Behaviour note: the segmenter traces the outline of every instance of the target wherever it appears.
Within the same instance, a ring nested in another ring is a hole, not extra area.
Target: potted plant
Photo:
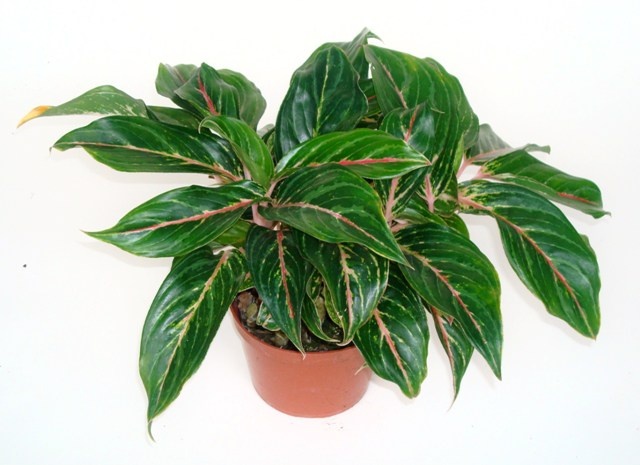
[[[564,173],[538,160],[530,153],[549,149],[534,144],[513,148],[477,119],[457,79],[436,62],[367,43],[376,36],[364,29],[352,42],[322,44],[294,73],[274,125],[256,130],[266,105],[258,88],[242,74],[201,65],[160,65],[155,88],[178,107],[150,106],[111,86],[98,87],[60,106],[35,108],[20,123],[42,116],[92,113],[104,116],[63,136],[53,146],[59,150],[81,147],[98,161],[123,172],[203,173],[205,185],[185,186],[159,195],[128,212],[113,228],[87,234],[141,257],[176,257],[150,308],[142,335],[139,370],[149,397],[148,424],[175,399],[186,380],[196,371],[231,304],[241,327],[250,326],[255,334],[311,356],[313,350],[349,347],[379,376],[393,382],[409,397],[417,396],[427,373],[428,318],[432,319],[439,340],[449,357],[456,396],[473,351],[479,352],[499,379],[501,375],[502,333],[499,278],[492,264],[471,240],[460,214],[488,215],[496,220],[508,260],[519,278],[553,315],[562,319],[581,334],[594,339],[600,326],[598,265],[593,249],[554,203],[564,204],[597,218],[605,214],[599,189],[593,182]]]

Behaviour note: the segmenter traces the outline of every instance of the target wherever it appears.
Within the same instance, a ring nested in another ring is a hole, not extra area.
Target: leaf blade
[[[560,210],[539,194],[519,186],[485,181],[472,181],[461,185],[461,203],[466,213],[491,215],[498,223],[504,248],[512,268],[529,290],[541,300],[549,313],[562,319],[584,336],[593,338],[597,335],[600,324],[600,314],[598,298],[600,287],[599,269],[595,253]]]
[[[305,290],[307,271],[305,260],[299,253],[290,233],[281,230],[275,231],[254,225],[250,230],[245,244],[248,267],[252,277],[254,286],[268,309],[276,325],[281,329],[300,352],[304,354],[304,350],[301,338],[301,317],[303,302],[306,297]]]
[[[99,162],[119,171],[130,172],[185,172],[215,174],[232,181],[239,181],[242,177],[242,168],[235,155],[221,138],[211,135],[201,134],[194,130],[174,126],[144,118],[111,116],[95,121],[86,126],[69,132],[56,141],[53,147],[63,151],[71,148],[80,147],[84,149]]]
[[[358,74],[343,51],[336,46],[320,47],[293,75],[289,89],[279,110],[276,122],[276,158],[280,158],[303,142],[315,136],[332,132],[353,129],[368,109],[367,98],[358,85]]]
[[[283,176],[295,169],[306,166],[317,166],[332,163],[347,167],[362,177],[373,179],[381,179],[399,176],[419,168],[427,166],[430,162],[421,154],[410,147],[402,140],[382,132],[368,129],[356,129],[350,131],[332,133],[318,136],[304,142],[281,159],[276,168],[279,176]]]
[[[425,309],[415,291],[409,287],[395,264],[390,269],[388,286],[373,315],[356,333],[354,341],[367,363],[377,375],[397,384],[408,398],[419,395],[421,384],[427,376],[427,360],[429,333]]]
[[[497,377],[501,377],[502,331],[502,323],[500,311],[500,286],[497,274],[493,266],[484,254],[467,238],[447,226],[436,223],[425,223],[401,229],[397,234],[397,239],[406,255],[410,266],[403,266],[401,269],[407,281],[427,303],[457,320],[474,346],[483,356]]]
[[[480,172],[485,176],[502,181],[522,186],[541,194],[550,200],[577,209],[598,219],[608,213],[602,208],[603,204],[600,190],[596,184],[587,179],[573,176],[540,161],[524,150],[517,150],[493,159],[483,165]]]
[[[307,259],[319,272],[322,277],[338,316],[337,323],[343,331],[343,339],[341,344],[347,344],[352,340],[357,330],[370,318],[382,295],[387,284],[389,263],[363,246],[348,243],[334,244],[322,242],[308,235],[301,234],[296,237],[299,249]]]
[[[142,335],[139,366],[140,374],[149,399],[147,415],[149,425],[179,394],[185,382],[195,373],[202,362],[228,308],[239,289],[246,266],[243,256],[233,248],[216,256],[206,249],[199,249],[186,256],[174,260],[174,265],[155,296],[146,319]]]
[[[274,167],[270,152],[266,145],[253,129],[246,123],[240,120],[234,118],[223,116],[213,116],[207,118],[202,121],[202,126],[212,129],[231,143],[235,152],[256,182],[266,188],[268,188],[273,177],[274,173]]]
[[[268,206],[260,207],[259,211],[266,218],[273,221],[281,221],[294,227],[323,241],[332,243],[353,242],[363,245],[378,254],[389,259],[403,263],[405,260],[383,216],[381,201],[373,189],[361,178],[344,167],[332,165],[301,168],[277,185],[272,196],[273,201]]]
[[[94,88],[71,100],[57,106],[40,106],[35,108],[19,121],[18,127],[29,121],[38,117],[49,116],[74,115],[83,115],[87,114],[96,115],[117,115],[136,116],[147,117],[147,112],[146,107],[141,100],[135,99],[124,92],[110,85],[105,85]]]
[[[180,256],[209,243],[236,223],[253,202],[261,198],[264,192],[256,183],[245,181],[212,188],[193,186],[175,189],[159,195],[128,212],[114,227],[101,231],[87,233],[91,236],[114,245],[126,251],[140,256],[157,257]]]

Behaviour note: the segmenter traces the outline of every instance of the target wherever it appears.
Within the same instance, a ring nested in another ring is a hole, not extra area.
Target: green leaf
[[[272,202],[269,206],[261,207],[259,211],[266,218],[273,221],[280,221],[313,236],[322,241],[331,243],[354,242],[363,245],[378,254],[391,260],[405,264],[405,260],[383,216],[381,201],[373,189],[360,177],[344,167],[335,165],[325,165],[318,167],[306,167],[300,169],[277,185],[272,195]]]
[[[356,129],[350,131],[333,133],[319,136],[304,142],[280,160],[276,168],[279,176],[283,176],[300,167],[307,166],[316,166],[333,163],[346,167],[363,177],[373,179],[381,179],[399,176],[418,168],[427,166],[429,162],[424,156],[410,147],[402,140],[380,131],[368,129]]]
[[[224,141],[218,137],[140,117],[111,116],[97,120],[84,127],[72,131],[63,136],[54,144],[54,148],[62,151],[76,147],[82,147],[99,162],[119,171],[132,172],[177,172],[202,173],[216,175],[231,181],[242,180],[242,167],[234,154]]]
[[[187,82],[199,68],[195,65],[191,64],[179,64],[174,66],[165,64],[160,64],[158,67],[158,72],[156,78],[156,89],[159,94],[168,98],[172,98],[175,94],[175,91]]]
[[[152,119],[164,123],[188,128],[197,130],[200,125],[200,120],[192,113],[183,109],[159,106],[147,106],[147,111]]]
[[[487,361],[497,377],[501,377],[502,327],[499,304],[500,296],[500,285],[496,271],[487,258],[470,240],[446,226],[434,222],[406,227],[399,231],[396,236],[410,264],[400,268],[409,283],[427,303],[458,321],[468,338]]]
[[[109,85],[94,88],[76,98],[57,106],[40,106],[35,108],[22,118],[18,125],[19,126],[34,118],[45,116],[76,115],[115,115],[138,116],[147,116],[147,111],[143,101],[132,97],[116,88]]]
[[[215,238],[215,242],[223,246],[231,245],[235,247],[244,247],[249,230],[252,224],[243,220],[239,220],[221,234]]]
[[[383,296],[372,317],[356,334],[354,341],[368,365],[378,376],[396,383],[407,397],[415,397],[419,394],[421,385],[427,374],[427,358],[429,334],[426,312],[416,292],[409,287],[396,265],[392,265],[389,274],[389,283]]]
[[[172,100],[175,104],[192,112],[197,113],[193,106],[177,95],[176,91],[190,80],[198,71],[198,67],[191,64],[181,64],[174,66],[164,64],[160,64],[158,68],[157,76],[155,81],[156,89],[159,94]]]
[[[328,133],[353,129],[367,111],[368,106],[366,97],[358,85],[358,74],[343,51],[337,47],[322,48],[312,55],[293,75],[289,89],[279,110],[276,125],[276,157],[280,158],[305,141],[315,136]]]
[[[211,188],[199,186],[193,186],[175,189],[162,194],[146,202],[129,212],[113,227],[102,231],[87,233],[93,237],[117,246],[130,253],[148,257],[165,257],[182,255],[209,243],[235,223],[252,203],[264,195],[264,191],[256,184],[250,181],[244,181]]]
[[[550,313],[564,320],[583,335],[593,338],[597,335],[600,324],[600,313],[598,299],[600,287],[599,271],[596,257],[592,249],[559,209],[539,194],[519,186],[485,181],[473,181],[461,185],[461,204],[467,213],[490,215],[498,222],[504,248],[512,268],[531,292],[541,299]]]
[[[203,62],[198,71],[193,74],[187,82],[175,90],[175,94],[181,99],[191,105],[200,116],[204,117],[212,115],[224,115],[239,118],[238,97],[238,90],[230,84],[213,68]]]
[[[423,185],[428,168],[421,168],[399,177],[392,178],[392,179],[375,180],[371,183],[383,202],[385,217],[388,221],[397,217],[417,195],[414,195]]]
[[[366,60],[364,53],[364,47],[368,42],[369,39],[378,39],[380,38],[373,33],[365,28],[350,42],[342,42],[325,44],[324,47],[336,46],[343,50],[346,55],[361,79],[367,78],[368,74],[369,64]]]
[[[587,179],[572,176],[538,160],[524,150],[519,150],[493,159],[483,165],[480,172],[485,176],[525,187],[541,194],[550,200],[575,208],[596,218],[599,218],[608,213],[602,209],[602,199],[600,190],[596,184]]]
[[[270,152],[266,145],[254,130],[244,122],[234,118],[223,116],[211,116],[202,121],[202,126],[210,128],[230,142],[233,147],[235,152],[249,172],[252,178],[259,184],[268,189],[274,173],[274,167]]]
[[[447,224],[441,216],[433,212],[431,212],[425,202],[419,196],[413,196],[410,200],[405,208],[397,218],[401,220],[407,221],[413,224],[422,224],[437,223],[443,225]]]
[[[448,358],[452,372],[454,392],[454,400],[460,391],[461,382],[473,354],[473,345],[468,341],[467,337],[461,327],[452,317],[444,315],[438,310],[429,306],[429,310],[432,315],[438,337]]]
[[[264,302],[262,302],[258,311],[258,314],[256,318],[256,324],[270,331],[279,331],[280,329],[276,323],[267,307]]]
[[[244,259],[238,250],[230,249],[214,256],[210,250],[204,248],[193,251],[188,255],[174,260],[174,265],[159,290],[152,303],[144,325],[140,353],[139,370],[149,399],[147,415],[149,424],[178,396],[183,385],[198,369],[227,311],[239,289],[246,267]]]
[[[541,146],[534,144],[529,144],[516,148],[512,147],[498,136],[488,124],[482,124],[479,128],[479,134],[475,145],[468,150],[467,157],[469,161],[475,164],[481,164],[487,161],[506,154],[521,150],[532,152],[530,151],[550,153],[550,146]]]
[[[266,108],[266,101],[259,90],[256,85],[240,73],[226,69],[218,70],[219,74],[225,82],[233,87],[237,90],[238,108],[239,118],[244,121],[255,130]]]
[[[334,244],[319,241],[308,235],[300,234],[297,239],[299,249],[307,259],[319,272],[323,279],[337,317],[336,322],[342,329],[344,334],[342,344],[346,344],[352,340],[357,330],[370,318],[382,295],[386,286],[388,277],[389,262],[361,245],[348,243]]]
[[[246,243],[246,255],[249,269],[257,292],[269,310],[276,325],[281,329],[300,352],[304,353],[301,337],[301,318],[303,302],[306,297],[305,290],[307,271],[307,263],[300,254],[290,233],[282,230],[275,231],[257,226],[253,226],[249,233]]]
[[[457,142],[462,139],[464,148],[474,145],[478,132],[478,120],[469,104],[458,80],[450,74],[435,60],[428,58],[421,59],[411,55],[367,44],[364,54],[372,66],[372,76],[378,102],[385,114],[397,109],[410,110],[424,103],[431,109],[443,113],[450,122],[455,123],[455,128],[451,130],[450,140]]]
[[[307,298],[303,304],[302,315],[303,322],[309,331],[314,335],[320,339],[328,342],[339,343],[342,339],[342,330],[329,318],[327,318],[327,308],[325,304],[324,287],[320,274],[314,271],[307,282]]]

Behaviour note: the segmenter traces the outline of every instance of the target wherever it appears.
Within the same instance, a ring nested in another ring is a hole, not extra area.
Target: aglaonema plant
[[[149,398],[149,423],[177,397],[185,381],[197,370],[232,301],[241,290],[254,287],[262,302],[258,320],[271,330],[281,331],[295,348],[304,353],[303,333],[340,347],[354,342],[375,374],[397,384],[406,396],[416,397],[426,376],[430,317],[450,362],[456,396],[473,351],[480,353],[497,377],[501,377],[502,333],[499,278],[492,264],[471,239],[460,214],[487,215],[497,222],[504,250],[515,273],[550,312],[587,337],[594,338],[599,331],[599,269],[593,249],[554,203],[566,205],[598,218],[604,214],[599,188],[591,181],[567,174],[538,160],[530,153],[549,150],[535,145],[512,148],[476,117],[458,80],[433,59],[423,59],[367,43],[376,36],[365,30],[351,42],[322,44],[294,73],[274,126],[256,130],[266,105],[258,88],[239,72],[192,65],[159,66],[155,89],[177,107],[151,106],[111,86],[98,87],[60,106],[36,108],[24,118],[87,113],[104,116],[61,137],[53,146],[61,151],[80,146],[101,163],[125,172],[203,173],[203,184],[178,188],[159,195],[128,212],[115,226],[89,235],[144,257],[175,257],[170,271],[151,304],[142,335],[139,370]],[[478,172],[469,181],[459,182],[469,167]]]

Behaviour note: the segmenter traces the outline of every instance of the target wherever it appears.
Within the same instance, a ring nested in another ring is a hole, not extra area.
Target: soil
[[[289,350],[297,350],[284,333],[280,330],[272,331],[264,328],[256,323],[256,317],[259,309],[262,302],[254,288],[239,294],[236,298],[235,302],[239,310],[240,320],[247,331],[257,337],[264,342],[277,347]],[[302,338],[303,348],[308,352],[319,352],[340,349],[344,347],[321,340],[309,332],[303,324],[302,327]]]

